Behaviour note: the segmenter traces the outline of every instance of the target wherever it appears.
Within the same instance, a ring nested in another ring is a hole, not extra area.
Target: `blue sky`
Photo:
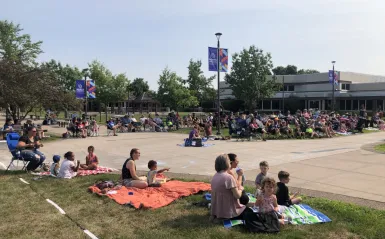
[[[54,59],[83,68],[91,61],[96,59],[102,62],[114,73],[125,73],[129,78],[142,77],[147,80],[153,90],[157,90],[157,81],[162,70],[167,66],[181,76],[186,77],[189,58],[202,59],[205,75],[210,76],[216,74],[208,71],[207,46],[216,46],[215,32],[222,32],[221,46],[228,48],[231,55],[253,44],[272,54],[274,66],[292,64],[296,65],[300,68],[310,68],[325,72],[331,67],[331,60],[337,60],[336,69],[340,70],[380,75],[385,75],[385,49],[384,45],[385,35],[385,1],[379,0],[291,0],[262,1],[258,0],[223,0],[219,1],[189,0],[157,0],[116,0],[112,1],[68,0],[64,1],[40,0],[33,1],[9,0],[0,0],[0,19],[13,21],[22,25],[26,33],[30,34],[33,40],[42,40],[44,53],[39,58],[40,62]]]

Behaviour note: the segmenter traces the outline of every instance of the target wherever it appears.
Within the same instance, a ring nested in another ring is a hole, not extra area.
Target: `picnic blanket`
[[[202,143],[202,147],[210,147],[216,144]],[[177,144],[177,146],[184,147],[186,147],[184,143],[182,144]],[[194,148],[194,146],[189,146],[189,148]]]
[[[80,176],[94,175],[98,174],[102,174],[111,172],[116,171],[115,169],[104,167],[100,167],[100,166],[96,168],[98,169],[92,170],[83,170],[79,169],[77,175]],[[46,176],[44,175],[49,176],[50,174],[50,172],[49,171],[45,172],[33,173],[33,175]]]
[[[341,132],[337,131],[334,133],[341,135],[345,135],[346,136],[354,134],[351,132]]]
[[[286,218],[290,218],[289,223],[289,224],[296,225],[314,224],[321,223],[331,222],[331,220],[327,216],[305,204],[300,204],[298,205],[293,205],[289,207],[280,206]],[[244,220],[224,220],[223,223],[225,228],[230,228],[237,225],[242,225],[245,223]]]
[[[199,182],[190,182],[174,181],[170,181],[165,183],[160,187],[149,187],[145,189],[141,189],[130,187],[122,187],[119,189],[111,191],[105,195],[122,205],[130,205],[138,209],[141,208],[149,208],[154,209],[169,205],[171,203],[177,199],[181,197],[185,197],[203,191],[207,191],[211,190],[211,185],[207,183]],[[92,186],[88,188],[92,192],[102,195],[101,190],[95,186]]]
[[[301,204],[297,205],[293,205],[285,208],[284,213],[285,215],[291,218],[290,224],[297,225],[311,224],[322,223],[331,222],[331,221],[327,216],[305,204]]]

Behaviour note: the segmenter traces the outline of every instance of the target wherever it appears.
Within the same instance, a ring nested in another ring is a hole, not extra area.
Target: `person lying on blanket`
[[[147,183],[149,187],[160,187],[162,183],[156,180],[156,176],[158,173],[162,173],[165,171],[169,171],[170,169],[171,168],[166,168],[159,170],[157,170],[157,162],[153,160],[150,160],[148,163],[148,167],[150,170],[147,175]]]
[[[135,161],[140,159],[140,152],[138,148],[133,148],[130,152],[130,158],[127,159],[124,163],[122,167],[122,172],[121,176],[122,184],[127,187],[135,187],[141,189],[148,187],[147,181],[140,179],[136,173],[136,168]]]
[[[94,146],[89,146],[88,149],[88,155],[86,157],[86,164],[81,164],[80,167],[83,170],[96,170],[98,166],[98,158],[94,152],[95,150]]]

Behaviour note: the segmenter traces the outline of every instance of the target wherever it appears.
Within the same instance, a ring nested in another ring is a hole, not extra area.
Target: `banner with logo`
[[[95,81],[93,80],[87,80],[87,98],[91,99],[95,99],[96,97],[96,88]]]
[[[86,81],[82,80],[76,80],[76,98],[79,99],[84,99],[85,97],[85,89],[84,82]]]
[[[208,57],[209,67],[209,71],[218,71],[218,61],[217,63],[218,57],[218,53],[217,48],[209,47],[208,50]],[[220,60],[219,58],[220,62],[219,68],[220,66],[220,72],[227,72],[228,70],[228,49],[226,49],[220,48],[219,54]]]
[[[334,78],[333,75],[333,70],[329,70],[329,83],[333,84],[333,80],[334,82],[334,84],[338,85],[339,81],[339,72],[335,71],[334,72]]]

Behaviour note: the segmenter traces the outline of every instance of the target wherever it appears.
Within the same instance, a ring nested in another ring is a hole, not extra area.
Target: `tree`
[[[275,75],[297,75],[297,67],[294,65],[287,65],[286,67],[280,66],[277,67],[273,69],[272,70]]]
[[[158,100],[167,106],[172,108],[176,110],[182,107],[193,107],[198,105],[199,103],[196,97],[192,95],[192,92],[188,88],[183,85],[183,81],[181,77],[177,76],[176,72],[172,72],[167,68],[165,68],[159,78],[158,83],[159,87],[158,89],[157,96]]]
[[[66,103],[70,104],[76,107],[77,103],[74,96],[71,100],[59,83],[57,75],[46,64],[38,64],[36,61],[37,56],[43,51],[40,48],[42,41],[32,42],[29,34],[21,34],[22,30],[20,26],[7,21],[0,21],[0,103],[2,107],[6,108],[8,114],[14,119],[17,117],[20,110],[25,114],[19,118],[24,119],[27,114],[35,108],[51,106],[61,107]]]
[[[148,91],[149,91],[149,86],[147,81],[143,81],[145,80],[142,78],[135,78],[131,84],[130,83],[130,88],[133,93],[136,97],[140,96],[144,93]]]
[[[258,101],[271,97],[274,93],[278,91],[281,85],[275,81],[275,77],[266,77],[271,74],[271,70],[273,66],[270,53],[264,53],[262,49],[259,49],[252,45],[249,49],[245,49],[239,53],[235,53],[233,56],[233,64],[231,73],[225,75],[225,80],[229,85],[232,90],[235,97],[244,101],[245,103],[245,107],[250,110],[254,110]]]
[[[275,75],[293,75],[306,74],[310,74],[319,73],[319,71],[310,69],[302,69],[298,71],[297,70],[297,66],[293,65],[287,65],[286,67],[282,66],[278,66],[273,69],[272,70]]]
[[[189,90],[191,90],[193,95],[197,98],[200,103],[205,100],[212,100],[211,96],[213,95],[211,94],[213,90],[215,91],[212,85],[212,81],[216,77],[214,76],[207,78],[203,75],[203,71],[201,69],[202,64],[201,60],[195,61],[191,58],[189,64],[188,69],[188,76],[187,80],[183,81],[183,83],[188,84]]]
[[[310,74],[321,73],[317,70],[311,69],[302,69],[300,70],[299,70],[297,74],[299,75],[302,74]]]
[[[41,48],[42,41],[32,42],[29,34],[20,34],[24,30],[17,24],[16,26],[14,23],[6,21],[0,21],[0,59],[4,59],[18,64],[22,64],[29,65],[36,64],[35,60],[39,54],[43,52]]]
[[[65,91],[69,92],[73,92],[75,94],[76,87],[75,85],[77,80],[83,79],[84,77],[83,73],[81,72],[79,68],[75,67],[76,66],[73,67],[67,64],[64,67],[60,62],[56,62],[56,61],[52,59],[51,61],[43,63],[43,65],[47,67],[53,71],[57,75],[59,83]]]

